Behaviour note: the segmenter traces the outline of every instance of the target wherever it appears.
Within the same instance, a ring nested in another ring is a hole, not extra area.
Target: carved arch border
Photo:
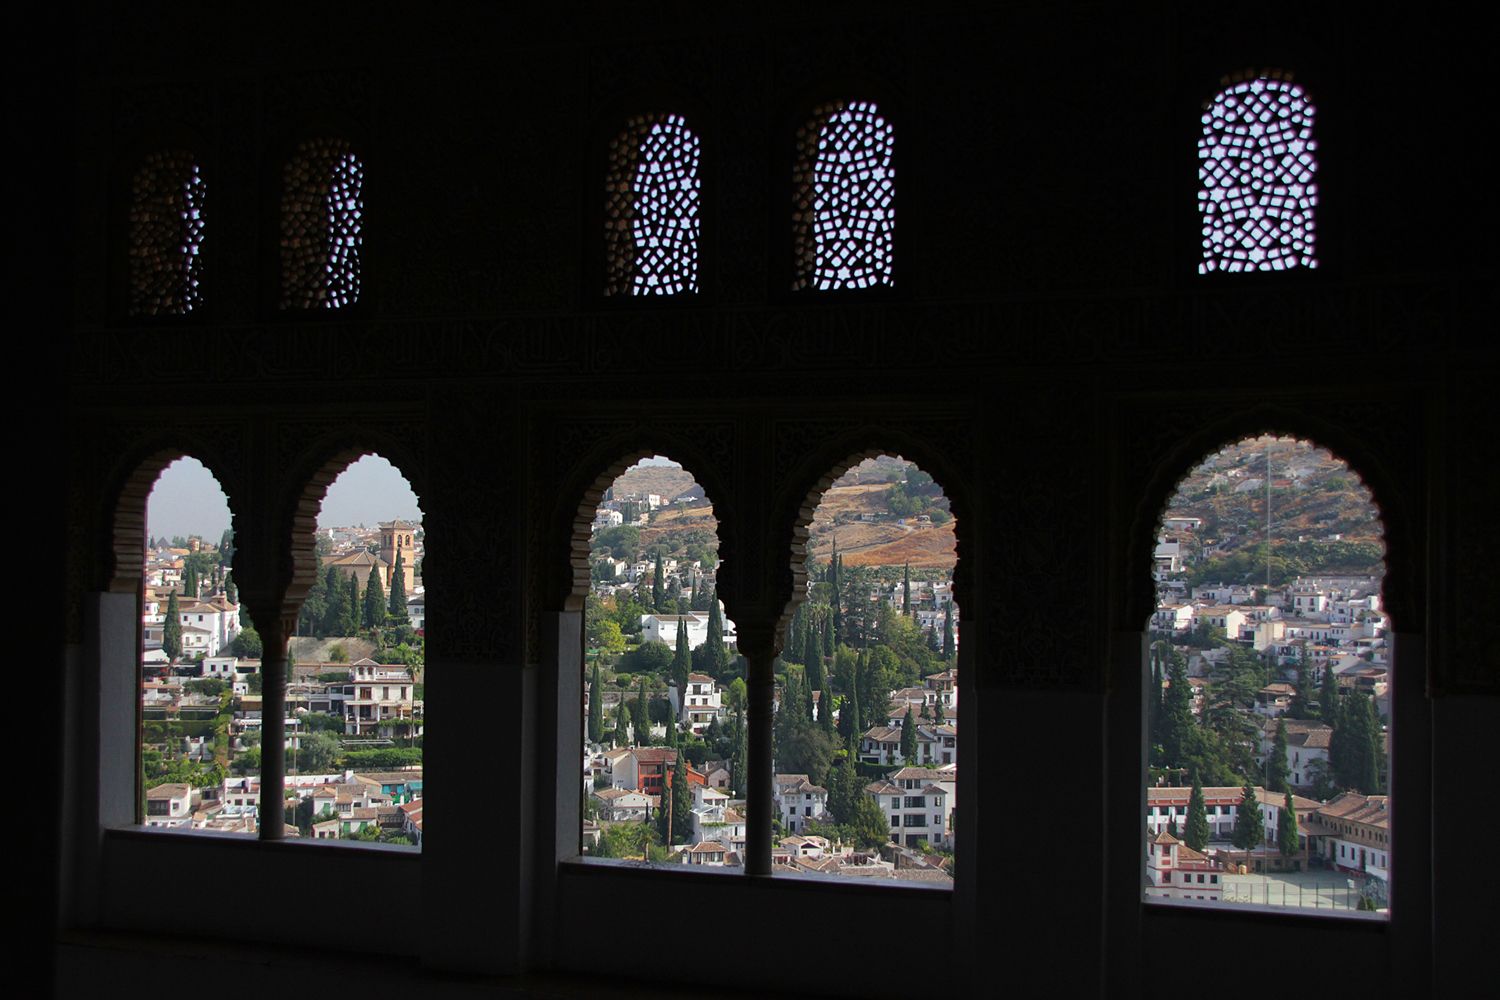
[[[146,546],[148,500],[163,470],[182,458],[194,458],[208,470],[225,496],[230,512],[230,527],[237,537],[244,517],[244,492],[234,475],[235,466],[226,453],[208,438],[190,430],[177,430],[167,435],[153,435],[126,449],[105,478],[104,503],[97,522],[95,551],[103,557],[92,575],[96,589],[114,593],[137,593],[141,585],[141,558]]]

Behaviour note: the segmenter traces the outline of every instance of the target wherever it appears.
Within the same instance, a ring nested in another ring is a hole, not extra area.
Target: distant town
[[[1148,708],[1150,775],[1145,792],[1147,842],[1143,892],[1147,898],[1386,912],[1392,857],[1388,768],[1391,681],[1388,621],[1381,604],[1382,553],[1378,512],[1346,466],[1328,453],[1299,442],[1264,437],[1239,443],[1210,458],[1185,480],[1163,518],[1154,558],[1159,601],[1150,625]]]
[[[422,837],[422,767],[425,593],[422,581],[423,538],[420,524],[394,519],[377,525],[320,529],[317,534],[319,573],[290,644],[285,750],[287,773],[283,815],[285,835],[420,846]],[[143,822],[154,827],[255,834],[262,821],[260,781],[262,686],[260,638],[239,599],[232,572],[233,536],[227,530],[216,545],[196,536],[151,539],[144,564],[142,724]]]
[[[813,522],[806,598],[790,623],[779,659],[774,707],[774,870],[834,877],[952,883],[955,860],[958,710],[956,655],[960,617],[952,596],[953,526],[946,499],[930,477],[902,459],[884,456],[859,465],[830,489]],[[735,652],[735,630],[715,592],[717,541],[711,502],[686,472],[657,464],[627,470],[604,497],[593,524],[590,592],[586,606],[582,853],[666,865],[741,867],[746,839],[746,697],[744,661]]]

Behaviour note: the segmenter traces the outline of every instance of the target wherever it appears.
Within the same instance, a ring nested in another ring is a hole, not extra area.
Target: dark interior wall
[[[1266,973],[1386,996],[1459,986],[1477,951],[1469,917],[1486,884],[1464,845],[1487,811],[1475,734],[1495,725],[1500,668],[1483,622],[1496,601],[1489,387],[1493,194],[1478,184],[1479,145],[1441,140],[1473,129],[1475,45],[1444,25],[1411,17],[1348,23],[1313,10],[1281,23],[1162,6],[1150,13],[1037,3],[995,11],[963,4],[918,16],[832,5],[817,13],[695,14],[588,8],[525,22],[484,7],[376,18],[328,9],[247,20],[113,14],[83,21],[71,46],[76,90],[69,343],[64,676],[65,771],[62,917],[73,989],[126,964],[89,934],[132,929],[161,949],[184,932],[158,874],[179,865],[244,872],[247,889],[206,933],[214,941],[299,942],[276,908],[308,884],[395,884],[410,897],[394,944],[379,911],[362,909],[322,931],[332,962],[383,949],[431,971],[578,970],[644,980],[695,979],[698,967],[629,963],[592,933],[631,898],[638,926],[707,926],[731,947],[731,983],[890,996],[930,987],[938,955],[957,991],[1133,995],[1177,974],[1198,953],[1275,956]],[[569,605],[571,531],[584,493],[621,456],[660,451],[683,461],[707,488],[721,515],[723,596],[747,643],[768,641],[791,593],[791,535],[810,490],[838,464],[873,447],[899,451],[936,475],[959,511],[965,717],[960,879],[952,898],[558,866],[554,825],[570,821],[557,792],[560,615]],[[310,483],[335,456],[370,448],[397,462],[421,495],[428,533],[430,833],[421,859],[306,845],[198,844],[99,829],[83,803],[97,800],[98,719],[130,708],[87,700],[116,663],[90,617],[109,578],[114,504],[143,459],[175,448],[202,458],[227,488],[241,545],[236,572],[255,618],[272,616],[292,575],[289,524]],[[1174,480],[1218,445],[1265,429],[1313,438],[1352,462],[1381,503],[1390,551],[1387,593],[1397,630],[1396,915],[1390,926],[1144,909],[1139,902],[1141,626],[1149,610],[1149,542]],[[1320,266],[1315,273],[1199,278],[1195,200],[1198,112],[1227,71],[1292,68],[1318,105]],[[791,135],[810,107],[832,96],[876,98],[897,134],[897,285],[880,293],[794,296],[788,292]],[[704,141],[702,294],[652,305],[600,299],[604,149],[629,113],[680,109]],[[347,136],[366,163],[363,296],[336,315],[287,315],[277,311],[280,164],[303,137]],[[140,155],[167,142],[200,151],[212,201],[206,309],[180,322],[140,323],[123,315],[123,194]],[[520,711],[519,725],[466,726],[476,690]],[[930,943],[896,965],[873,961],[896,935]],[[1255,977],[1228,977],[1225,995],[1260,993]]]

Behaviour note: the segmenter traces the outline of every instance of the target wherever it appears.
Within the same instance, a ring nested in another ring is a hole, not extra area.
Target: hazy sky
[[[147,513],[148,533],[152,538],[197,535],[216,544],[230,522],[229,508],[219,484],[201,463],[189,457],[173,462],[158,479],[149,498]],[[329,488],[318,521],[319,528],[371,524],[396,518],[421,520],[417,498],[404,478],[387,460],[371,454],[350,465]]]

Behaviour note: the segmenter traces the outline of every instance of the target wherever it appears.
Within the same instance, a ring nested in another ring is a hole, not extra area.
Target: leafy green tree
[[[1278,823],[1278,846],[1282,857],[1286,858],[1295,855],[1299,848],[1296,811],[1291,791],[1287,789],[1283,806],[1279,812]]]
[[[346,648],[343,643],[334,643],[328,651],[329,662],[336,663],[348,663],[348,653]]]
[[[904,764],[912,765],[917,763],[918,744],[917,739],[917,724],[913,716],[910,704],[908,704],[906,714],[902,721],[901,730],[900,750]]]
[[[228,647],[229,654],[233,656],[248,659],[261,659],[263,655],[263,644],[257,630],[252,627],[243,629],[237,634]]]
[[[1202,786],[1195,775],[1189,800],[1184,839],[1188,846],[1199,851],[1203,850],[1211,835],[1210,827],[1207,818],[1205,801]]]
[[[1238,809],[1235,827],[1232,833],[1232,841],[1233,845],[1247,852],[1263,844],[1265,837],[1264,818],[1260,810],[1254,787],[1247,783],[1243,788],[1243,800]]]
[[[858,797],[854,812],[854,816],[849,825],[857,847],[864,850],[874,850],[890,842],[889,824],[875,797],[862,789]]]
[[[391,576],[390,592],[387,607],[390,618],[397,623],[405,623],[410,620],[407,611],[407,596],[405,590],[405,577],[404,554],[398,550]]]
[[[691,665],[690,642],[685,618],[679,618],[677,631],[675,652],[670,670],[672,679],[676,686],[681,699],[685,702]]]
[[[299,774],[318,774],[327,773],[331,771],[340,748],[339,741],[332,733],[322,731],[309,734],[304,734],[298,739],[299,747],[294,751],[287,751],[287,765],[290,769],[294,760]]]
[[[387,613],[386,606],[386,599],[380,580],[378,570],[372,569],[368,577],[368,581],[362,609],[362,626],[367,629],[373,629],[383,625]]]
[[[596,659],[593,669],[590,690],[590,711],[588,731],[588,737],[591,743],[597,744],[601,742],[603,737],[603,692],[600,666]]]
[[[1287,736],[1285,718],[1278,718],[1272,748],[1266,761],[1267,790],[1274,792],[1288,792]]]
[[[170,660],[174,661],[182,654],[181,626],[180,613],[176,592],[170,592],[164,615],[162,649]]]
[[[830,769],[828,780],[828,809],[836,824],[846,825],[854,822],[859,798],[867,797],[853,764],[853,754],[844,752],[835,766]]]

